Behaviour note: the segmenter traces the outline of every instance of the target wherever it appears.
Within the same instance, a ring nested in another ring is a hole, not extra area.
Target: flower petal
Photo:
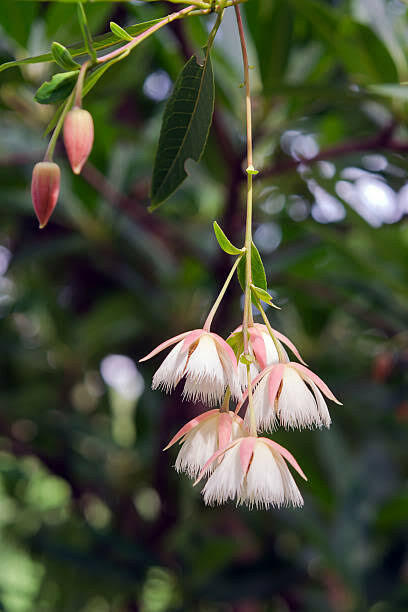
[[[300,467],[296,460],[290,452],[282,446],[275,442],[267,438],[258,438],[270,446],[281,455],[291,464],[294,468],[306,481],[308,480],[304,473]]]
[[[251,436],[246,438],[242,439],[239,446],[241,466],[244,475],[246,475],[250,464],[254,449],[254,447],[257,441],[256,437]]]
[[[226,447],[215,452],[207,461],[200,472],[196,480],[193,484],[195,487],[201,479],[202,479],[206,472],[208,468],[216,459],[220,458],[230,449],[237,444],[238,444],[240,439],[236,439],[230,444]]]
[[[247,503],[251,507],[255,505],[258,508],[267,508],[271,506],[282,506],[285,502],[285,489],[280,467],[271,449],[268,445],[263,444],[261,439],[257,439],[254,450],[252,461],[247,474],[244,492],[239,501],[241,503]]]
[[[342,404],[334,395],[326,384],[314,373],[306,367],[300,364],[291,361],[290,365],[299,371],[302,377],[309,377],[329,399],[342,406]]]
[[[250,342],[253,350],[254,355],[260,366],[261,370],[265,368],[267,364],[267,356],[265,343],[261,333],[255,328],[253,327],[248,330],[250,338]]]
[[[223,458],[221,462],[215,469],[211,475],[202,491],[205,503],[211,505],[215,503],[222,503],[240,496],[244,477],[241,466],[239,452],[239,444],[234,444],[223,452]]]
[[[232,427],[232,420],[231,416],[229,412],[228,413],[222,412],[224,413],[220,413],[218,424],[218,440],[219,448],[221,449],[227,446],[231,439]]]
[[[163,388],[167,392],[177,385],[182,377],[187,360],[187,355],[182,353],[183,342],[181,341],[172,349],[156,372],[153,377],[152,384],[152,389]]]
[[[277,364],[270,369],[270,373],[268,379],[269,400],[272,408],[274,408],[274,403],[284,374],[285,368],[285,364]]]
[[[217,348],[227,355],[229,359],[235,368],[237,368],[237,360],[235,354],[233,350],[229,345],[222,337],[212,332],[210,334],[213,338],[217,344],[218,346]]]
[[[218,409],[214,409],[201,414],[191,420],[180,429],[170,441],[166,447],[162,450],[164,451],[168,449],[184,436],[188,433],[194,428],[201,424],[204,420],[218,413],[219,411]]]

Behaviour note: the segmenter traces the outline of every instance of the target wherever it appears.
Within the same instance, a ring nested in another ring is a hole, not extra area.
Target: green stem
[[[252,126],[252,112],[249,67],[248,56],[243,25],[241,16],[239,6],[234,6],[241,45],[244,71],[246,111],[247,151],[247,198],[246,221],[245,244],[246,259],[245,280],[245,296],[243,322],[242,328],[243,332],[244,350],[245,355],[249,356],[248,333],[248,328],[253,325],[251,293],[252,275],[252,224],[253,202],[253,176],[256,172],[253,165]],[[257,436],[256,424],[252,393],[252,386],[250,370],[250,366],[247,365],[248,406],[250,417],[250,432],[252,436]]]
[[[221,290],[217,298],[208,315],[203,328],[204,330],[209,331],[215,314],[224,296],[229,284],[232,279],[237,268],[243,256],[244,255],[240,255],[236,260],[233,265]]]
[[[247,142],[247,200],[245,243],[246,257],[245,290],[245,296],[243,326],[244,350],[245,354],[248,354],[248,327],[253,324],[251,300],[252,266],[252,223],[253,201],[253,158],[252,135],[252,113],[249,70],[249,65],[244,30],[240,11],[238,6],[234,6],[240,38],[242,52],[244,72],[244,79],[246,96],[246,120]]]
[[[223,17],[226,1],[227,0],[221,0],[221,1],[218,8],[218,12],[217,19],[211,31],[207,44],[207,56],[212,46],[217,32],[221,24]]]
[[[259,299],[257,302],[257,307],[259,310],[266,326],[271,337],[273,341],[278,354],[279,360],[282,363],[286,363],[287,361],[280,344],[275,335],[271,326],[264,310]]]
[[[219,412],[229,412],[229,405],[231,394],[229,387],[228,387],[225,394],[223,402],[219,410],[221,411]]]
[[[95,63],[97,59],[96,52],[93,47],[93,43],[90,31],[88,25],[86,14],[81,1],[77,3],[78,10],[78,18],[85,46],[88,54],[93,62]]]
[[[82,93],[85,76],[90,63],[89,61],[86,61],[81,67],[78,77],[77,83],[75,89],[76,92],[74,105],[78,107],[81,107],[82,103]]]
[[[75,90],[73,90],[67,100],[55,128],[49,143],[44,157],[44,161],[52,161],[55,148],[58,137],[63,126],[64,121],[67,114],[72,105],[72,103],[74,98]]]
[[[123,52],[128,50],[129,52],[144,40],[164,26],[175,20],[187,15],[196,8],[193,4],[167,16],[159,22],[151,27],[128,43],[120,48],[97,59],[97,63],[102,63],[122,54]]]

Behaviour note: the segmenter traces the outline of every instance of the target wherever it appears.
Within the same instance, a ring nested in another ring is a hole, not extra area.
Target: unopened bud
[[[64,124],[64,143],[72,169],[75,174],[80,174],[84,165],[85,164],[92,149],[94,137],[94,128],[92,116],[89,112],[79,107],[74,107],[67,115]]]
[[[60,188],[60,168],[56,163],[43,161],[36,164],[33,170],[31,188],[31,192],[34,209],[40,224],[40,228],[45,227],[56,205],[58,199]]]

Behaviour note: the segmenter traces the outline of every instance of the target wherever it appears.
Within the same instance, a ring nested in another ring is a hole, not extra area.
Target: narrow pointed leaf
[[[133,37],[117,24],[114,22],[110,22],[110,28],[112,32],[118,39],[123,40],[129,41],[129,42],[133,40]]]
[[[259,287],[253,285],[252,284],[251,289],[256,296],[257,297],[262,301],[270,305],[272,304],[272,299],[269,293],[263,289]]]
[[[258,250],[256,246],[252,243],[251,257],[252,273],[252,283],[258,288],[262,289],[267,293],[267,285],[266,276],[263,264]],[[246,261],[246,255],[242,257],[242,258],[238,266],[237,271],[239,282],[244,292],[245,290],[245,279],[246,275],[245,271]]]
[[[184,163],[190,158],[197,162],[200,160],[205,147],[212,119],[214,104],[214,80],[211,62],[209,54],[201,65],[194,56],[186,63],[178,77],[172,94],[166,106],[153,173],[150,210],[155,209],[169,197],[179,186],[187,176]]]
[[[34,97],[36,101],[42,104],[51,104],[65,99],[72,91],[76,83],[78,76],[78,71],[67,72],[55,74],[50,80],[43,83],[37,91]]]
[[[69,71],[76,70],[80,70],[80,64],[75,62],[71,54],[67,48],[57,42],[53,42],[51,48],[53,57],[56,63],[62,68]]]
[[[230,242],[221,228],[215,220],[213,226],[215,235],[218,242],[222,250],[229,254],[234,255],[238,255],[242,254],[243,250],[236,247]]]

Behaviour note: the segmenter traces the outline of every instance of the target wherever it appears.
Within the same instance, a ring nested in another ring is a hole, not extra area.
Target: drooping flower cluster
[[[302,496],[288,467],[287,462],[305,479],[305,475],[291,453],[269,438],[257,437],[257,431],[271,431],[280,425],[286,428],[329,427],[331,421],[324,396],[339,403],[324,382],[305,365],[297,349],[289,339],[279,332],[259,323],[252,323],[248,328],[248,353],[244,355],[244,339],[242,326],[236,329],[226,341],[207,329],[199,329],[181,334],[163,343],[140,361],[148,360],[167,348],[174,346],[153,377],[153,388],[162,388],[168,393],[184,379],[184,398],[203,401],[210,406],[218,405],[219,409],[212,409],[191,420],[179,430],[169,443],[166,450],[178,442],[181,446],[175,464],[177,471],[186,473],[198,483],[204,477],[209,477],[203,489],[204,502],[208,504],[221,503],[231,500],[253,507],[264,507],[288,505],[299,506],[303,504]],[[284,345],[289,348],[301,363],[290,361]],[[234,412],[229,410],[230,397],[239,400]],[[238,412],[246,407],[244,418],[239,417]],[[251,418],[255,422],[256,432],[252,430]],[[245,377],[249,369],[251,381]]]

